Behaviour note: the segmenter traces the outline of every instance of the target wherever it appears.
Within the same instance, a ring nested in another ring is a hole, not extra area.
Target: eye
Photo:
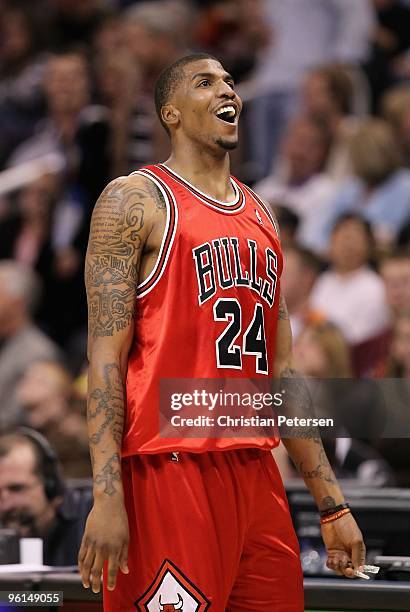
[[[233,89],[234,91],[235,87],[235,83],[231,80],[229,80],[225,82],[232,88],[230,89]]]
[[[212,84],[210,83],[209,79],[203,79],[203,80],[199,82],[198,86],[201,87],[206,87]]]

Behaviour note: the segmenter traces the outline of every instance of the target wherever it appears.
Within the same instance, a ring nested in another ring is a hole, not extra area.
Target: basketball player
[[[304,608],[299,552],[281,480],[270,451],[278,442],[275,437],[221,438],[161,438],[158,425],[160,379],[174,379],[291,377],[291,335],[286,307],[280,292],[282,257],[276,225],[264,203],[229,173],[229,151],[236,147],[241,104],[231,77],[213,57],[201,54],[183,58],[166,69],[156,82],[157,112],[172,141],[172,154],[166,163],[148,167],[110,183],[98,200],[93,216],[86,265],[86,279],[89,307],[89,434],[94,477],[94,505],[87,523],[78,558],[83,584],[98,593],[104,568],[104,610],[114,612],[137,610],[170,611],[301,612]],[[365,549],[360,531],[350,513],[318,439],[291,438],[285,441],[289,453],[302,474],[322,513],[322,533],[328,553],[328,567],[351,578],[364,562]]]

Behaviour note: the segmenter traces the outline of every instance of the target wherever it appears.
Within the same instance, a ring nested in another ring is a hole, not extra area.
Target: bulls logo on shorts
[[[210,602],[196,586],[169,560],[165,560],[155,578],[142,597],[134,603],[137,609],[141,612],[206,612],[209,608]]]

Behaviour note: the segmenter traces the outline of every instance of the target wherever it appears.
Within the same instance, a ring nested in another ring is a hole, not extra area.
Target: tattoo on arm
[[[121,476],[120,463],[121,461],[119,453],[114,453],[107,461],[101,469],[95,476],[94,479],[95,484],[104,486],[104,493],[110,496],[114,495],[117,490],[115,484],[121,481]]]
[[[136,264],[136,254],[141,254],[143,246],[141,234],[145,222],[144,218],[146,201],[152,198],[152,194],[146,189],[139,188],[132,184],[125,184],[123,179],[117,179],[108,186],[99,198],[93,214],[85,272],[88,301],[90,337],[111,336],[131,325],[134,313],[135,292],[138,276],[138,270]]]
[[[92,344],[97,338],[112,337],[125,332],[124,339],[119,335],[119,341],[128,343],[133,324],[139,261],[144,246],[147,212],[152,211],[153,195],[145,184],[140,185],[132,179],[122,177],[110,183],[101,195],[95,207],[92,220],[85,270],[88,303],[89,339]],[[105,494],[112,496],[121,489],[121,467],[119,449],[122,439],[124,416],[125,390],[120,362],[113,357],[101,366],[92,363],[90,369],[90,391],[87,411],[90,451],[94,477],[94,485]]]
[[[285,299],[282,295],[280,295],[279,304],[279,309],[278,316],[279,320],[288,320],[289,318],[288,311]]]
[[[313,403],[309,389],[305,380],[301,374],[291,368],[286,368],[281,372],[280,381],[281,389],[285,391],[285,403],[287,416],[294,416],[306,418],[315,418]],[[306,479],[319,479],[333,484],[337,483],[323,447],[318,428],[315,426],[308,426],[303,428],[288,426],[281,433],[288,438],[304,438],[311,442],[316,447],[317,457],[315,461],[316,465],[312,468],[306,469],[304,461],[297,461],[296,466],[302,477]],[[329,496],[328,501],[332,500]]]
[[[332,509],[336,507],[336,503],[334,498],[330,496],[327,496],[322,499],[320,506],[320,510],[327,510]]]
[[[280,384],[281,388],[285,393],[285,405],[287,416],[292,417],[315,418],[313,403],[309,389],[305,379],[302,374],[291,368],[287,367],[280,372]],[[311,439],[317,443],[321,443],[319,432],[317,427],[310,427],[308,426],[303,428],[290,426],[285,428],[284,433],[289,437],[298,437]]]
[[[155,202],[157,210],[158,209],[165,209],[166,205],[165,200],[160,189],[153,183],[149,182],[147,185],[148,192],[149,192],[152,198]]]
[[[107,430],[110,432],[113,439],[116,443],[120,444],[122,440],[124,409],[125,393],[119,366],[113,362],[104,366],[103,371],[104,387],[94,389],[90,394],[87,415],[89,421],[101,416],[97,431],[92,434],[89,438],[90,444],[95,445],[99,443]],[[96,403],[95,409],[91,406]]]
[[[297,466],[298,470],[302,477],[306,479],[320,479],[332,484],[336,482],[334,477],[333,472],[326,456],[323,446],[319,452],[318,460],[318,464],[314,468],[310,470],[306,470],[304,467],[304,463],[302,460]]]

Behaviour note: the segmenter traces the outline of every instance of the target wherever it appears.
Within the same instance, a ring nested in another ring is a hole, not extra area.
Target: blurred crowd
[[[232,155],[233,174],[251,185],[271,205],[279,220],[285,257],[283,282],[294,338],[296,367],[306,375],[322,378],[376,377],[410,379],[410,1],[403,0],[55,0],[0,0],[0,428],[28,425],[44,435],[57,451],[66,477],[81,478],[90,476],[85,415],[86,379],[86,307],[83,267],[90,220],[95,200],[109,180],[152,162],[165,161],[169,152],[169,139],[154,115],[153,86],[163,67],[188,52],[202,50],[214,54],[235,77],[237,91],[244,101],[240,145]],[[352,441],[337,442],[329,452],[341,474],[371,483],[374,473],[359,466],[374,461],[386,477],[379,482],[410,486],[410,459],[404,441],[362,441],[352,448]]]

